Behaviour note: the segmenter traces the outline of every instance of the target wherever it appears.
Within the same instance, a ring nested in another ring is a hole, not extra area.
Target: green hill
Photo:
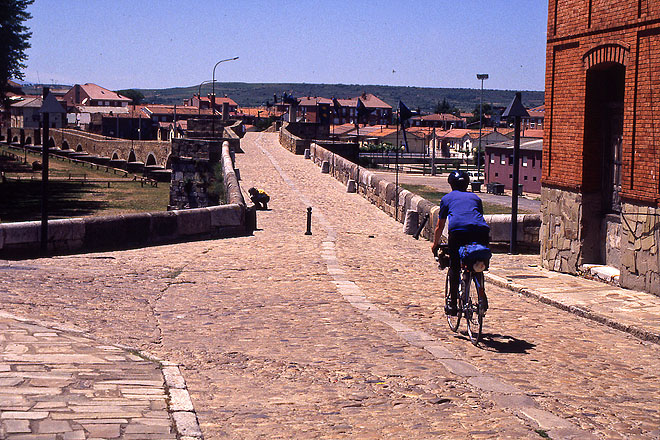
[[[248,107],[260,106],[268,101],[272,103],[274,93],[280,98],[284,91],[297,97],[306,96],[319,96],[329,98],[350,98],[358,96],[364,92],[374,94],[396,109],[400,99],[410,108],[428,113],[433,111],[437,103],[447,100],[449,104],[463,111],[472,111],[479,105],[480,89],[440,88],[347,84],[270,83],[216,82],[215,87],[216,96],[227,95],[241,106]],[[182,104],[184,99],[189,98],[198,93],[199,85],[194,86],[159,89],[136,89],[145,95],[144,103],[167,104]],[[496,107],[507,107],[513,98],[516,91],[483,89],[483,102]],[[533,107],[544,104],[544,91],[522,91],[523,105]],[[22,87],[27,93],[40,94],[42,85],[31,85]],[[204,84],[201,89],[202,96],[211,93],[211,84]],[[53,89],[71,87],[52,84]]]
[[[364,92],[372,93],[394,107],[398,105],[399,98],[411,109],[420,109],[424,112],[432,112],[437,103],[445,99],[452,105],[464,111],[471,111],[479,105],[480,89],[414,87],[347,84],[268,83],[217,82],[214,87],[217,96],[228,95],[241,106],[250,107],[262,105],[268,101],[272,103],[274,93],[280,98],[284,91],[297,97],[304,96],[314,96],[344,98],[356,97]],[[181,104],[184,99],[198,93],[199,86],[191,86],[165,89],[139,89],[145,96],[145,102],[164,104]],[[506,107],[514,97],[515,91],[505,90],[483,90],[483,101],[497,107]],[[524,106],[533,107],[544,104],[544,91],[524,91],[522,95]],[[203,96],[211,92],[211,84],[204,84],[200,90]]]

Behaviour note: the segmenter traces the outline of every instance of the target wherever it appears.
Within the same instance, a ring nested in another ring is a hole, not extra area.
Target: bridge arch
[[[76,148],[76,151],[79,152],[83,152],[83,148],[81,144],[78,144]]]
[[[18,136],[14,136],[12,139],[12,143],[18,143],[19,141]]]
[[[29,135],[25,140],[25,144],[31,145],[32,143],[32,139]]]
[[[67,140],[63,140],[62,142],[61,149],[64,150],[69,150],[70,148],[70,147]]]
[[[55,142],[53,137],[50,137],[48,140],[48,148],[50,149],[54,149],[56,147]]]
[[[128,162],[137,162],[137,157],[136,159],[135,151],[133,150],[131,150],[128,156]]]
[[[165,167],[167,169],[171,169],[172,161],[172,154],[169,154],[167,158],[166,164]]]
[[[115,151],[112,153],[111,160],[116,160],[120,159],[119,155],[117,151]]]
[[[157,163],[155,155],[151,152],[150,152],[147,157],[145,164],[147,166],[152,166],[157,165]]]

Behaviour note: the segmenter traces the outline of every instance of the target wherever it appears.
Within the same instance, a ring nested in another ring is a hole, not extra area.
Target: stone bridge
[[[50,128],[49,133],[50,148],[54,148],[62,150],[69,150],[113,161],[131,163],[139,162],[147,166],[169,168],[169,162],[171,151],[171,141],[146,141],[128,140],[113,138],[86,132],[81,132],[77,130]],[[41,145],[41,130],[37,128],[7,128],[2,130],[2,135],[8,142],[23,145]]]

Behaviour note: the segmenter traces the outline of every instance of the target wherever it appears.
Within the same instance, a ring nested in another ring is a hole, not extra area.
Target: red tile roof
[[[377,108],[392,109],[392,107],[383,101],[379,98],[372,94],[365,93],[358,98],[362,101],[366,108]]]
[[[92,83],[87,83],[79,86],[89,96],[91,100],[119,101],[127,102],[131,102],[131,99]]]
[[[460,121],[463,119],[451,114],[446,114],[436,114],[417,116],[411,118],[415,120],[426,121]]]
[[[216,95],[215,100],[215,104],[217,105],[221,105],[226,102],[231,106],[238,106],[238,104],[232,99],[228,97],[220,96]],[[200,101],[207,102],[211,103],[209,102],[211,101],[209,97],[199,97]]]
[[[315,106],[319,104],[327,104],[332,105],[333,103],[332,99],[325,98],[321,97],[302,97],[298,99],[300,100],[299,106]]]
[[[172,115],[176,112],[177,115],[190,115],[205,114],[210,115],[211,113],[210,109],[201,109],[201,110],[197,107],[190,106],[154,104],[149,104],[141,107],[152,116],[153,114],[160,115]]]

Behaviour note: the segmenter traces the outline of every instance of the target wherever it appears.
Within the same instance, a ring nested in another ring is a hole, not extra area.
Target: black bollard
[[[305,233],[305,235],[312,235],[311,229],[312,215],[312,207],[308,207],[307,210],[307,230]]]

